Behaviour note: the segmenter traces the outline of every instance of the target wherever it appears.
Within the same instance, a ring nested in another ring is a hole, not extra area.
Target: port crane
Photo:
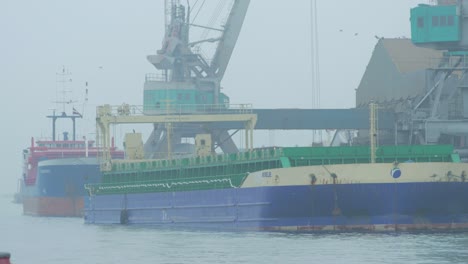
[[[228,96],[221,92],[221,83],[232,55],[248,10],[250,0],[218,1],[214,14],[220,13],[220,7],[227,5],[229,12],[221,27],[216,27],[213,22],[205,26],[195,21],[199,11],[189,5],[189,0],[185,6],[178,0],[165,0],[165,33],[161,48],[154,54],[148,55],[147,60],[156,68],[157,73],[147,74],[145,78],[142,113],[147,116],[170,115],[224,114],[233,108]],[[193,149],[182,143],[184,138],[194,138],[200,134],[210,134],[215,149],[219,148],[225,153],[235,153],[239,151],[231,136],[247,127],[244,122],[179,122],[169,125],[159,122],[154,122],[152,132],[144,145],[145,158],[150,159],[167,157],[168,152],[193,153]],[[308,130],[369,128],[369,111],[365,109],[253,109],[251,113],[257,116],[256,129]],[[393,114],[383,112],[379,117],[379,129],[393,129]],[[192,41],[190,33],[197,29],[213,32],[214,37],[204,33],[200,39]],[[207,56],[201,45],[215,46],[212,56]],[[236,108],[251,109],[249,105],[240,105]],[[202,9],[203,3],[197,8]],[[106,143],[105,139],[100,141]]]
[[[161,49],[155,54],[147,56],[148,61],[161,73],[157,75],[147,75],[144,90],[144,110],[147,115],[167,114],[176,110],[180,113],[190,114],[209,109],[214,113],[229,107],[229,97],[221,92],[221,83],[233,52],[246,15],[250,0],[238,0],[232,1],[229,14],[222,27],[206,26],[195,24],[191,16],[193,11],[188,2],[186,6],[181,4],[179,0],[165,0],[165,33]],[[227,130],[210,128],[210,124],[202,123],[191,124],[186,123],[173,125],[171,133],[171,142],[168,142],[168,132],[165,126],[155,124],[153,132],[145,145],[145,153],[155,158],[156,153],[167,153],[167,146],[172,145],[176,149],[182,138],[194,138],[196,134],[208,132],[212,135],[215,143],[226,153],[238,152],[238,150]],[[191,28],[200,28],[214,32],[217,36],[198,40],[192,42],[190,36]],[[200,46],[207,43],[217,45],[212,57],[208,58],[202,53]],[[219,1],[218,6],[228,3],[228,1]]]

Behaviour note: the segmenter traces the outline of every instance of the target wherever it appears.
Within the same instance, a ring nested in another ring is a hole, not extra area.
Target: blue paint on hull
[[[98,164],[85,165],[81,164],[74,165],[70,164],[66,165],[60,165],[42,166],[40,167],[35,185],[24,186],[22,189],[23,196],[30,196],[34,197],[38,196],[55,197],[67,197],[71,195],[78,196],[83,196],[87,195],[83,186],[87,183],[95,183],[99,182],[101,173],[100,173]]]
[[[91,224],[129,224],[170,225],[184,227],[241,230],[296,230],[301,231],[365,229],[370,230],[380,229],[384,230],[442,228],[468,228],[468,183],[456,182],[433,182],[427,183],[371,184],[348,184],[305,186],[290,186],[247,188],[177,192],[132,194],[94,196],[85,198],[85,222]]]
[[[23,185],[21,191],[24,214],[43,216],[82,216],[83,206],[83,199],[87,194],[84,187],[85,183],[96,183],[100,181],[101,173],[97,160],[82,162],[78,159],[61,160],[51,161],[49,163],[39,164],[36,184],[32,185]]]

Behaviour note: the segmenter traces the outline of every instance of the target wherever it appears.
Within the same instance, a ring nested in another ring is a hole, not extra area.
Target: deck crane
[[[155,115],[173,113],[182,113],[186,114],[209,111],[213,112],[226,110],[229,105],[229,97],[221,92],[221,83],[238,38],[251,0],[234,0],[227,18],[223,26],[219,28],[210,25],[206,26],[195,24],[191,17],[193,12],[188,1],[186,7],[178,0],[166,0],[165,34],[161,49],[156,54],[147,56],[148,61],[161,72],[157,75],[151,74],[146,76],[144,91],[144,112],[148,115]],[[203,133],[211,134],[216,145],[220,147],[224,152],[230,153],[238,151],[227,130],[213,130],[206,124],[199,123],[197,124],[178,124],[171,127],[170,145],[175,146],[180,143],[182,138],[194,138],[196,134]],[[151,154],[147,157],[157,157],[154,153],[165,153],[168,139],[167,134],[169,133],[166,128],[156,124],[153,132],[145,145],[145,153]],[[191,42],[190,33],[193,28],[200,28],[214,32],[218,36],[197,40]],[[202,44],[217,45],[213,57],[208,59],[199,49]],[[228,1],[219,1],[218,6],[225,5]]]

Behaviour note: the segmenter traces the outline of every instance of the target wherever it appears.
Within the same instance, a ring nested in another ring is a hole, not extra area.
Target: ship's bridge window
[[[453,15],[449,15],[447,19],[447,25],[449,26],[453,26],[454,24],[454,17]]]
[[[432,26],[434,27],[438,27],[439,25],[439,16],[433,16],[432,19]]]
[[[447,26],[447,16],[440,16],[440,26],[444,27]]]
[[[424,18],[422,17],[418,17],[417,22],[418,29],[419,28],[423,28],[424,26]]]

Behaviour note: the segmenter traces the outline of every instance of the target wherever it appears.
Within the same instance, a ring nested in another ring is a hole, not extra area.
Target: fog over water
[[[22,150],[30,145],[31,137],[40,138],[51,137],[51,121],[45,118],[54,109],[70,113],[73,105],[85,116],[77,124],[79,137],[93,138],[95,134],[95,109],[97,105],[142,104],[144,76],[156,70],[145,58],[160,49],[164,30],[164,1],[82,0],[78,1],[48,0],[0,0],[0,7],[0,111],[1,169],[0,180],[0,251],[12,252],[12,264],[41,263],[55,264],[94,263],[383,263],[468,263],[468,233],[422,234],[311,234],[210,232],[112,226],[85,225],[81,218],[47,218],[24,216],[20,205],[10,203],[22,170]],[[232,103],[251,103],[256,108],[311,108],[313,100],[311,69],[311,35],[310,0],[252,0],[241,33],[222,83],[223,90],[230,98]],[[403,38],[410,36],[410,8],[427,0],[381,0],[337,1],[317,0],[317,13],[321,93],[320,104],[321,108],[352,108],[355,104],[355,91],[365,70],[378,37]],[[310,138],[300,132],[258,132],[255,146],[308,144]],[[67,69],[66,89],[73,91],[67,96],[78,102],[64,105],[53,102],[61,99],[59,75],[63,68]],[[136,128],[126,126],[113,131],[119,145],[126,130]],[[60,122],[57,132],[70,131],[69,124]],[[83,105],[86,87],[89,91],[87,104]],[[149,127],[137,127],[137,130],[147,133]],[[206,1],[210,8],[218,1]],[[210,18],[202,15],[201,20]]]
[[[84,225],[81,218],[51,218],[22,216],[20,206],[9,203],[10,197],[3,195],[0,199],[2,206],[2,218],[0,226],[0,233],[4,239],[0,239],[0,250],[8,249],[12,254],[12,264],[46,263],[51,264],[80,264],[84,263],[103,264],[113,263],[120,264],[161,263],[215,263],[238,264],[257,263],[261,264],[284,263],[357,264],[370,263],[392,264],[396,263],[427,264],[464,264],[468,258],[468,233],[424,233],[416,234],[342,233],[302,234],[258,232],[211,232],[196,230],[180,230],[161,228]]]
[[[84,99],[85,82],[88,82],[89,98],[87,106],[82,108],[86,119],[78,122],[78,134],[93,137],[95,106],[106,103],[115,105],[125,103],[141,105],[145,73],[154,72],[154,68],[146,59],[146,55],[153,54],[160,48],[164,29],[164,1],[93,1],[23,0],[17,1],[5,0],[0,2],[0,49],[2,56],[0,63],[0,88],[2,92],[0,138],[2,139],[0,193],[12,193],[16,187],[16,179],[21,175],[21,151],[29,145],[31,137],[51,137],[51,122],[44,117],[54,108],[61,112],[62,106],[54,104],[59,86],[56,73],[60,72],[64,66],[71,74],[69,87],[73,92],[70,96],[82,103]],[[306,0],[290,1],[252,0],[245,22],[222,84],[224,93],[231,97],[231,103],[251,103],[257,108],[310,108],[312,100],[310,69],[310,2]],[[370,0],[344,1],[317,1],[321,82],[321,108],[350,108],[354,106],[355,92],[376,43],[375,35],[385,37],[409,37],[409,9],[422,1],[376,1]],[[300,144],[289,142],[291,138],[277,132],[260,138],[256,144]],[[126,131],[116,131],[120,136]]]

